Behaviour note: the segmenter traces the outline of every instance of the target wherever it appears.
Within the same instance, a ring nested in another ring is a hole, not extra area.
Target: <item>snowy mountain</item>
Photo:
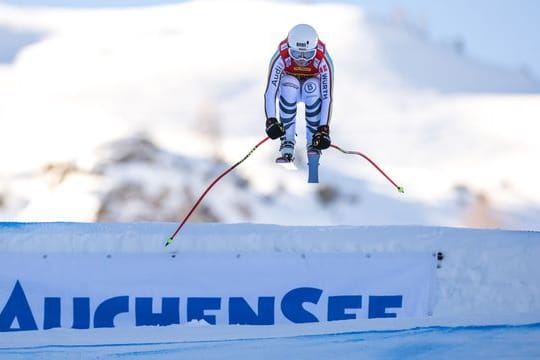
[[[356,6],[340,4],[288,4],[280,2],[234,2],[198,1],[164,6],[117,9],[63,9],[0,7],[0,48],[6,49],[0,61],[0,120],[10,130],[0,133],[1,160],[0,187],[0,216],[5,220],[125,221],[134,220],[171,221],[180,219],[212,180],[242,157],[263,137],[263,95],[269,58],[290,27],[297,22],[313,23],[328,46],[336,67],[335,101],[331,135],[335,145],[367,153],[406,190],[405,196],[397,193],[366,161],[328,149],[322,159],[319,186],[306,184],[303,117],[299,118],[297,156],[300,170],[291,173],[273,165],[278,145],[269,141],[211,191],[191,221],[274,223],[296,225],[337,225],[410,224],[538,229],[540,198],[533,165],[540,150],[535,134],[540,111],[539,82],[529,76],[474,61],[454,48],[431,43],[429,36],[406,23],[369,18]]]

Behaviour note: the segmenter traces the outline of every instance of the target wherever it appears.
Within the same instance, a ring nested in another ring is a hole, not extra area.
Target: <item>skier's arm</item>
[[[272,118],[276,118],[276,99],[278,91],[282,73],[284,68],[284,64],[277,50],[270,62],[267,81],[267,84],[264,99],[265,97],[265,109],[266,119]]]
[[[321,116],[320,125],[330,125],[331,118],[332,114],[333,92],[333,76],[334,72],[333,63],[327,51],[319,67],[320,78],[321,92],[322,103],[321,110]]]

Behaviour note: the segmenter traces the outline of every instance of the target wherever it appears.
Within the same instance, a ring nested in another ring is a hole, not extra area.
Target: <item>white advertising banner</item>
[[[182,324],[192,321],[204,321],[210,324],[233,325],[267,325],[379,318],[425,317],[432,314],[436,260],[432,253],[375,253],[371,254],[349,253],[196,253],[167,254],[52,254],[45,256],[37,254],[0,254],[0,332],[27,330],[43,330],[60,327],[82,329],[106,327],[147,326]]]

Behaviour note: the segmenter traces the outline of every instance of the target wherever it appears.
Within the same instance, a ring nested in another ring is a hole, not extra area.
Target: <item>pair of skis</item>
[[[266,137],[260,141],[249,151],[247,155],[227,169],[214,180],[205,190],[195,203],[177,228],[167,240],[164,246],[167,246],[171,244],[176,236],[203,199],[216,183],[220,181],[224,177],[238,166],[250,156],[251,156],[256,149],[271,138]],[[329,146],[345,154],[352,154],[360,156],[364,158],[382,174],[400,193],[404,193],[404,188],[396,184],[377,164],[364,154],[359,152],[343,150],[343,149],[333,144]],[[320,154],[316,153],[308,153],[308,183],[318,183],[318,171]],[[289,165],[295,166],[290,161]]]

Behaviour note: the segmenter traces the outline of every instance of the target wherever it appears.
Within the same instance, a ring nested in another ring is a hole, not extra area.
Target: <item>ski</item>
[[[297,168],[295,164],[294,163],[294,156],[291,154],[287,153],[283,155],[277,158],[276,158],[275,162],[283,167],[288,170],[297,170]]]
[[[308,183],[319,183],[319,178],[318,174],[319,168],[319,160],[321,155],[317,152],[308,152],[307,156],[308,158]]]
[[[279,165],[288,170],[297,170],[297,168],[294,162],[294,159],[290,160],[288,160],[280,157],[275,160],[275,163]]]

